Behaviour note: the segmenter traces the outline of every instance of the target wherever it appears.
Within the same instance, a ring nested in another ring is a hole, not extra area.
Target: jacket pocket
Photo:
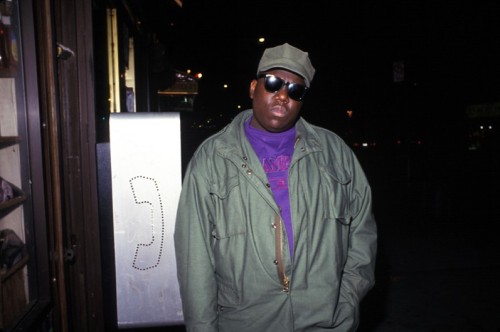
[[[352,219],[349,208],[350,197],[349,190],[349,183],[351,182],[351,178],[347,174],[336,172],[331,168],[320,166],[321,172],[321,186],[323,202],[324,215],[325,219],[334,220],[343,225],[350,225]]]
[[[218,292],[218,304],[221,310],[225,307],[233,307],[241,304],[241,297],[236,287],[219,276],[217,276]]]
[[[217,182],[213,182],[210,186],[209,190],[211,194],[216,196],[220,199],[224,199],[228,198],[232,190],[239,186],[239,183],[238,174],[234,174]]]
[[[209,189],[214,206],[214,225],[213,236],[218,240],[224,239],[236,235],[241,235],[246,233],[246,229],[243,217],[243,207],[238,174],[222,179],[216,183],[212,183]]]

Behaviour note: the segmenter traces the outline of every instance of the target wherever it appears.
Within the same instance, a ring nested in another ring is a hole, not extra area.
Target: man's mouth
[[[273,115],[281,117],[285,116],[287,112],[287,110],[284,106],[278,105],[276,105],[271,108],[271,113],[272,111]]]

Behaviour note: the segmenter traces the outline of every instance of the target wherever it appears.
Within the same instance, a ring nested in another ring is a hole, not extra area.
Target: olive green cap
[[[315,70],[309,58],[308,53],[286,43],[275,47],[265,49],[258,66],[257,75],[275,68],[279,68],[287,70],[297,74],[304,78],[306,86],[309,87],[314,76]]]

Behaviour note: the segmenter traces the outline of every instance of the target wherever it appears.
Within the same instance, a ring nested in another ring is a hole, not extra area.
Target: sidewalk
[[[467,331],[500,331],[500,288],[497,283],[500,278],[500,267],[492,268],[435,270],[416,272],[406,275],[395,275],[390,278],[386,287],[385,299],[378,312],[382,317],[369,317],[370,313],[366,313],[361,319],[368,319],[367,324],[359,331],[391,332],[402,331],[434,331],[438,332]],[[382,318],[378,323],[377,318]]]
[[[377,284],[362,303],[362,311],[360,331],[386,332],[407,331],[430,332],[473,331],[500,332],[500,239],[498,235],[500,220],[490,220],[486,222],[481,218],[468,220],[466,215],[463,220],[455,220],[442,223],[431,222],[422,226],[423,219],[408,216],[399,222],[393,221],[386,225],[380,219],[379,242],[379,253],[377,269]]]

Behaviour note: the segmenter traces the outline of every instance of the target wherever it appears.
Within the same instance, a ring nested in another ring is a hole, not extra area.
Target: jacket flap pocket
[[[238,175],[234,175],[231,177],[225,178],[211,184],[209,189],[210,193],[211,194],[215,195],[221,199],[223,199],[227,198],[232,190],[239,185],[239,182]]]
[[[343,225],[348,225],[351,223],[352,217],[349,210],[350,198],[348,185],[351,181],[350,175],[345,172],[339,171],[338,167],[327,167],[321,166],[321,172],[322,180],[321,185],[324,191],[323,196],[325,199],[324,204],[325,216],[327,219],[334,220]]]
[[[332,167],[328,167],[323,165],[319,166],[321,170],[324,175],[329,177],[340,184],[345,185],[351,182],[351,175],[343,170],[338,164],[336,164]]]

